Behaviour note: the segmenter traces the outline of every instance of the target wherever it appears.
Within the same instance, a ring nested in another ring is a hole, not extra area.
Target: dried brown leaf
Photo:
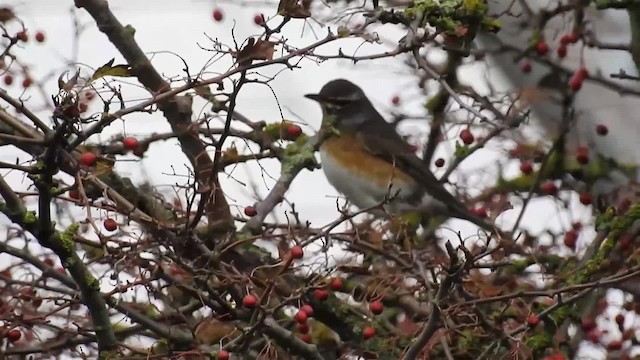
[[[241,66],[247,66],[251,64],[254,60],[272,60],[274,55],[276,42],[261,40],[256,41],[252,37],[248,42],[248,43],[243,49],[238,52],[231,54],[237,59],[237,63]]]
[[[0,23],[4,23],[11,20],[15,18],[15,14],[12,9],[11,9],[7,7],[0,7]]]
[[[63,90],[67,92],[70,92],[78,83],[80,73],[78,69],[78,71],[74,76],[67,81],[65,82],[63,79],[64,75],[69,71],[66,71],[59,76],[58,81],[58,86],[60,90]]]

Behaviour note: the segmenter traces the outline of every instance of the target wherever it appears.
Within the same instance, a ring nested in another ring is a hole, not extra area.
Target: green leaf
[[[120,77],[130,77],[135,76],[132,68],[128,65],[113,65],[115,59],[112,59],[104,65],[97,69],[91,77],[91,81],[107,76]]]

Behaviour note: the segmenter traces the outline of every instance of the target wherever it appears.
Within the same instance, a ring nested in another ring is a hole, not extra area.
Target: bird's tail
[[[472,213],[467,210],[468,209],[457,206],[449,209],[452,211],[452,216],[460,219],[468,221],[488,232],[495,234],[502,238],[510,238],[509,234],[503,231],[494,224],[490,223],[486,219]]]

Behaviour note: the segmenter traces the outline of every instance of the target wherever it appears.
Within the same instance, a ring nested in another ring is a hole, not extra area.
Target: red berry
[[[560,40],[561,44],[568,45],[566,44],[575,43],[578,41],[578,35],[575,33],[570,33],[562,36]]]
[[[299,137],[302,133],[302,130],[300,126],[292,124],[287,127],[287,133],[290,137],[295,138]]]
[[[575,91],[579,91],[581,89],[584,79],[576,74],[574,74],[570,79],[568,84],[571,90]]]
[[[589,75],[589,73],[586,67],[582,66],[582,67],[578,69],[578,71],[574,74],[576,75],[582,79],[582,80],[586,79]]]
[[[602,314],[609,306],[608,301],[605,299],[599,299],[597,305],[597,309],[596,309],[598,314]]]
[[[526,319],[526,321],[528,325],[533,327],[537,326],[540,322],[540,318],[536,315],[534,314],[530,314]]]
[[[16,36],[19,40],[23,42],[27,42],[28,40],[28,33],[27,35],[26,31],[21,31],[17,33]]]
[[[400,97],[397,95],[396,95],[392,97],[391,101],[393,105],[398,106],[400,103]]]
[[[375,328],[368,326],[370,327],[365,327],[362,332],[363,336],[365,339],[369,339],[375,336]]]
[[[477,216],[482,218],[486,218],[487,216],[487,209],[484,207],[479,207],[471,210],[471,212]]]
[[[114,231],[118,228],[118,224],[117,223],[114,219],[110,218],[106,219],[105,219],[103,223],[104,228],[109,231]]]
[[[549,45],[546,42],[542,41],[538,41],[538,42],[535,46],[536,52],[540,55],[542,56],[548,53],[549,49]]]
[[[601,136],[606,136],[608,133],[608,128],[606,125],[602,124],[598,124],[596,127],[596,133]]]
[[[228,351],[223,350],[219,350],[217,353],[217,360],[228,360],[230,359],[230,355]]]
[[[254,16],[254,24],[262,26],[264,23],[264,18],[262,14],[258,14]]]
[[[563,353],[559,351],[558,352],[544,357],[543,360],[566,360],[566,359]]]
[[[257,299],[255,296],[251,295],[246,295],[243,299],[243,305],[246,307],[251,309],[256,307],[257,305]]]
[[[614,351],[622,349],[622,345],[623,345],[621,340],[614,340],[607,345],[607,350]]]
[[[323,301],[327,299],[329,295],[328,291],[324,289],[316,289],[313,294],[316,299],[320,301]]]
[[[306,323],[308,319],[308,316],[306,312],[301,310],[295,314],[294,319],[297,323]]]
[[[215,21],[219,21],[218,22],[223,20],[223,12],[219,9],[215,8],[212,14],[212,15]]]
[[[19,297],[19,298],[25,301],[31,301],[34,297],[36,295],[36,291],[33,289],[27,288],[23,288],[20,290]]]
[[[435,166],[439,168],[443,167],[445,164],[445,160],[442,158],[437,158],[435,162]]]
[[[579,195],[580,202],[584,205],[588,205],[592,204],[592,194],[589,192],[581,192]]]
[[[293,259],[299,259],[303,258],[304,253],[302,247],[298,245],[296,245],[290,249],[290,253]]]
[[[520,165],[520,170],[523,174],[528,175],[532,173],[533,171],[533,166],[531,162],[529,161],[523,161]]]
[[[314,313],[314,311],[313,307],[307,304],[308,305],[303,305],[300,309],[300,310],[305,312],[306,313],[308,317],[313,317]]]
[[[465,145],[469,145],[474,142],[474,136],[470,130],[469,129],[465,129],[460,132],[459,136]]]
[[[9,74],[8,74],[4,76],[3,80],[5,84],[5,85],[9,86],[13,84],[13,76]]]
[[[257,210],[252,206],[248,206],[244,208],[244,214],[249,217],[252,217],[257,215]]]
[[[588,332],[592,330],[596,329],[597,325],[595,321],[590,317],[585,317],[581,320],[581,324],[583,331]]]
[[[618,240],[618,246],[621,251],[625,251],[628,250],[631,244],[631,240],[632,238],[630,234],[626,233],[622,235],[621,235],[619,239]]]
[[[68,195],[70,198],[76,200],[80,200],[80,194],[78,190],[76,189],[71,189],[73,190],[69,190]]]
[[[540,188],[543,193],[547,195],[553,195],[557,194],[558,189],[556,185],[553,181],[546,181],[540,185]]]
[[[77,108],[79,113],[83,113],[87,111],[88,107],[87,103],[81,102],[77,104]]]
[[[95,165],[95,164],[97,160],[97,155],[91,152],[84,152],[80,157],[80,163],[85,166],[89,167]]]
[[[576,159],[578,163],[583,164],[583,165],[588,163],[589,161],[589,149],[585,146],[579,146],[576,150]]]
[[[304,341],[306,343],[310,344],[312,343],[312,339],[310,335],[308,334],[302,334],[300,337],[300,339]]]
[[[600,343],[600,333],[598,330],[594,329],[589,331],[588,330],[586,337],[589,342],[596,344]]]
[[[629,209],[632,203],[631,199],[627,198],[623,198],[623,199],[619,201],[617,205],[618,211],[619,214],[623,214],[627,212]]]
[[[369,304],[369,309],[373,314],[377,315],[382,313],[384,309],[384,307],[381,301],[377,300],[374,301]]]
[[[524,73],[530,73],[532,70],[532,66],[530,62],[527,61],[521,64],[521,71]]]
[[[124,148],[126,148],[128,150],[133,151],[137,149],[139,145],[139,141],[136,138],[132,137],[125,137],[122,141]]]
[[[63,114],[66,116],[73,118],[78,117],[80,114],[80,110],[77,104],[71,104],[73,105],[68,105],[63,107]]]
[[[298,332],[300,332],[302,334],[306,334],[308,333],[310,329],[308,323],[299,323],[297,326]]]
[[[45,36],[43,32],[41,31],[39,31],[35,33],[35,40],[40,43],[44,42],[45,40]]]
[[[620,313],[616,315],[615,320],[619,327],[623,327],[625,319],[624,315]]]
[[[17,329],[12,329],[7,333],[6,337],[9,341],[10,342],[14,342],[19,341],[22,335],[21,331]]]
[[[566,45],[560,45],[557,49],[557,54],[560,59],[565,58],[567,54],[567,49]]]
[[[32,300],[31,303],[34,308],[37,308],[42,305],[43,299],[41,298],[36,298]]]
[[[575,249],[576,244],[578,236],[577,232],[573,230],[568,230],[565,234],[563,239],[564,245],[572,249]]]
[[[32,84],[32,79],[28,77],[27,77],[23,79],[22,84],[23,88],[27,88],[31,86]]]
[[[339,278],[333,278],[330,283],[330,285],[331,289],[337,291],[342,289],[343,285],[343,283],[341,279]]]

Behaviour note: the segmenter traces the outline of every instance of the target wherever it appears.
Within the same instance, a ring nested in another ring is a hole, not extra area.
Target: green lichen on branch
[[[569,259],[559,256],[551,254],[541,254],[533,257],[529,257],[521,259],[512,260],[509,265],[503,267],[503,272],[506,274],[519,274],[525,270],[528,267],[535,264],[542,266],[546,271],[557,272],[558,269],[568,267],[575,267],[575,260]]]
[[[436,28],[440,32],[455,34],[462,36],[474,36],[476,31],[480,26],[483,30],[498,31],[501,27],[497,20],[486,16],[488,11],[488,6],[486,0],[446,0],[438,2],[433,0],[418,0],[404,10],[404,18],[414,18],[421,15],[424,19],[420,26],[430,25]],[[468,34],[466,30],[471,30]]]
[[[610,225],[610,230],[606,239],[602,244],[593,258],[586,263],[584,269],[578,273],[572,283],[580,283],[584,281],[590,280],[592,276],[598,274],[608,260],[610,254],[621,235],[637,220],[640,219],[640,203],[634,203],[625,214],[613,218]]]
[[[480,346],[480,338],[470,329],[464,329],[461,333],[456,345],[459,350],[466,351],[477,348]]]
[[[24,215],[24,216],[23,220],[25,224],[35,224],[37,221],[37,219],[35,211],[27,211]]]
[[[539,353],[553,346],[552,338],[550,334],[545,332],[540,332],[542,333],[537,333],[527,337],[525,340],[526,345],[535,353]]]
[[[575,311],[575,307],[573,305],[569,306],[566,305],[559,307],[549,314],[548,318],[552,321],[552,325],[551,333],[554,333],[557,326],[563,323],[566,319],[572,317],[576,317],[573,315],[577,315]]]
[[[71,252],[74,250],[74,237],[79,229],[79,224],[75,223],[69,226],[64,232],[57,234],[57,237],[66,251]]]
[[[288,174],[292,174],[296,169],[305,167],[311,169],[315,169],[318,165],[315,156],[315,149],[314,145],[310,143],[306,137],[301,137],[295,142],[288,145],[285,149],[282,161],[282,172]]]
[[[588,164],[581,164],[576,161],[574,157],[566,156],[553,152],[548,155],[548,159],[545,166],[541,170],[533,172],[529,174],[522,174],[511,179],[499,178],[495,186],[495,190],[499,192],[515,192],[513,191],[527,192],[531,190],[537,180],[555,179],[566,174],[580,174],[580,180],[586,184],[589,189],[596,181],[607,177],[615,171],[629,175],[633,174],[637,171],[637,167],[616,163],[614,160],[601,157],[595,157],[590,160]],[[459,153],[464,154],[465,149],[459,145],[460,149],[456,149],[456,155]]]

